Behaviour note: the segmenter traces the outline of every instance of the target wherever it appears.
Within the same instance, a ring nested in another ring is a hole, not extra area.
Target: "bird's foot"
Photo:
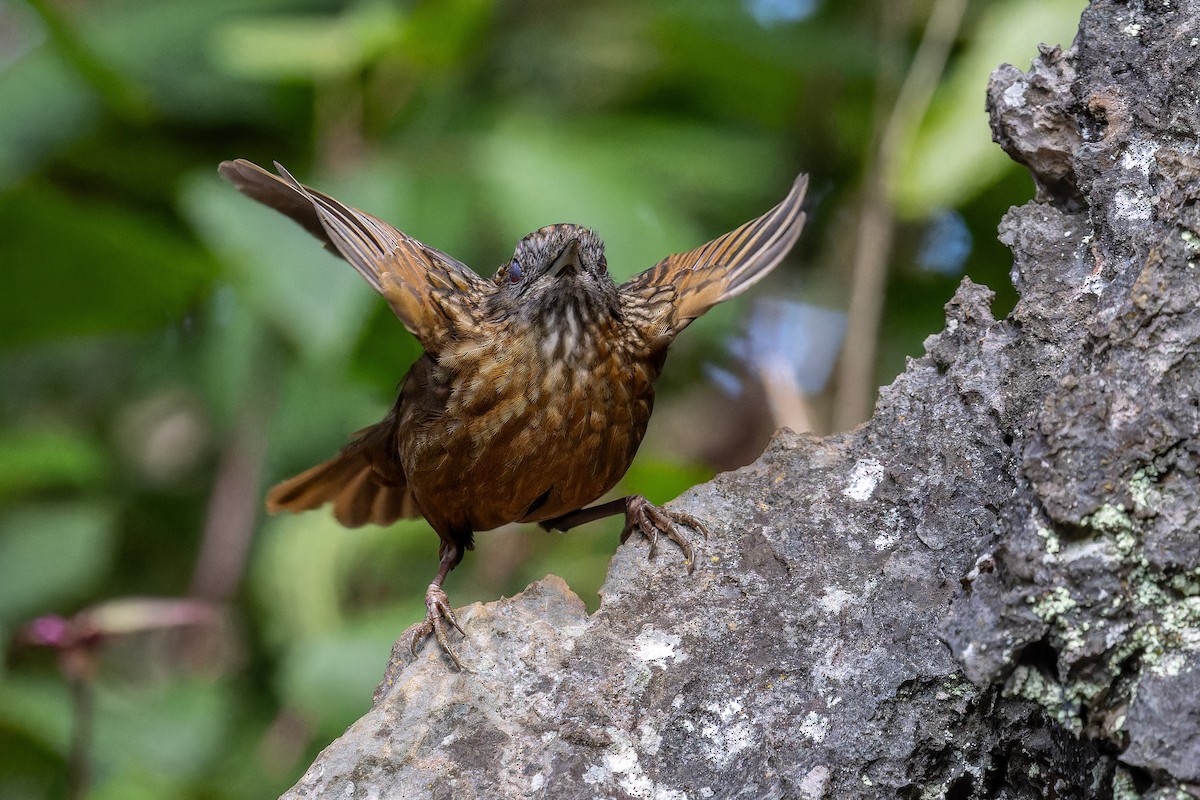
[[[679,546],[683,553],[689,573],[695,569],[694,549],[690,541],[677,529],[677,523],[686,525],[700,532],[707,539],[709,530],[700,520],[688,513],[664,509],[652,504],[640,495],[633,495],[626,498],[626,523],[621,536],[621,544],[625,543],[629,537],[636,530],[648,539],[650,544],[650,557],[656,556],[658,536],[664,535]]]
[[[446,594],[438,584],[431,582],[426,593],[426,602],[427,614],[425,620],[412,626],[401,637],[406,640],[413,657],[417,656],[417,645],[432,634],[458,670],[462,670],[461,663],[449,641],[448,634],[449,626],[454,626],[465,638],[465,632],[456,619]]]

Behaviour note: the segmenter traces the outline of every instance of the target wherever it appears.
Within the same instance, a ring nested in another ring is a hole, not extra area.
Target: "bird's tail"
[[[332,503],[335,518],[345,527],[358,527],[368,523],[387,525],[399,519],[421,516],[399,470],[385,472],[374,465],[388,462],[385,447],[394,447],[391,425],[386,421],[363,431],[362,435],[333,458],[276,485],[267,495],[267,508],[270,513],[285,511],[296,512],[318,508],[328,502]]]

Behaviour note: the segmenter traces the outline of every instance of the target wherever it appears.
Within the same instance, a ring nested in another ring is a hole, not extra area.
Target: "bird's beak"
[[[582,267],[579,257],[579,241],[573,238],[567,245],[557,258],[548,271],[551,276],[557,276],[567,270],[573,270],[577,272],[582,272]]]

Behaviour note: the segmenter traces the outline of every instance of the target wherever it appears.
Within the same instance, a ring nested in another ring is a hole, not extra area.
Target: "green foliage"
[[[114,536],[114,511],[92,501],[25,506],[11,510],[0,516],[0,625],[12,632],[14,624],[45,609],[76,603],[96,590],[97,585],[113,554]]]
[[[100,444],[82,432],[57,428],[28,430],[16,429],[0,432],[0,499],[10,499],[48,487],[94,488],[98,486],[105,470],[105,453]]]
[[[296,236],[294,225],[277,213],[260,206],[246,208],[242,196],[228,192],[229,186],[212,175],[189,182],[182,194],[182,207],[210,249],[221,257],[227,267],[225,276],[253,319],[267,321],[302,357],[327,364],[347,358],[364,322],[373,294],[353,273],[340,268],[332,256],[320,257],[308,236]]]
[[[1030,31],[1036,31],[1040,41],[1067,46],[1073,37],[1081,10],[1079,0],[1013,0],[983,7],[974,33],[933,99],[929,114],[905,154],[901,177],[893,188],[899,210],[905,215],[920,218],[940,207],[957,207],[990,187],[1012,166],[1006,155],[992,143],[981,90],[992,70],[1002,63],[1012,63],[1022,68],[1029,55]]]
[[[83,674],[93,702],[90,798],[244,798],[276,795],[294,782],[312,755],[366,708],[396,636],[423,615],[422,592],[435,570],[437,539],[422,520],[346,532],[325,511],[267,520],[259,509],[267,485],[331,455],[354,431],[381,418],[420,348],[360,278],[287,220],[245,199],[214,174],[222,158],[278,159],[299,177],[490,273],[529,229],[569,220],[597,228],[619,279],[755,216],[777,201],[798,170],[812,172],[810,225],[797,255],[756,292],[844,307],[857,194],[882,122],[922,33],[924,5],[879,23],[886,2],[796,4],[797,20],[756,21],[754,0],[603,0],[597,3],[280,0],[118,0],[102,3],[21,0],[0,7],[0,424],[0,797],[65,796],[71,741],[83,714],[64,674]],[[991,146],[981,110],[986,73],[1001,58],[1024,66],[1037,39],[1065,41],[1082,2],[1005,0],[972,5],[929,112],[902,146],[890,191],[900,222],[890,268],[879,376],[887,381],[936,329],[956,280],[916,268],[917,245],[932,210],[952,207],[975,237],[970,274],[1000,290],[999,311],[1012,304],[1008,254],[992,236],[1000,212],[1030,195],[1028,181]],[[730,401],[703,378],[705,364],[746,375],[726,348],[751,306],[748,298],[714,311],[685,334],[666,368],[651,438],[621,487],[662,502],[736,461],[715,451],[722,431],[691,420],[719,419],[752,431],[767,410],[750,392]],[[549,571],[563,575],[593,610],[622,522],[612,518],[562,536],[529,526],[484,534],[446,586],[456,605],[512,594]],[[155,594],[213,601],[224,622],[201,631],[176,619],[141,633],[109,631],[66,657],[30,645],[29,619],[54,614],[81,628],[100,603]]]
[[[0,213],[9,227],[0,241],[0,263],[23,266],[5,271],[6,290],[0,297],[0,347],[67,335],[160,329],[178,319],[216,271],[216,264],[183,236],[137,214],[93,198],[76,198],[51,187],[31,185],[0,197]]]

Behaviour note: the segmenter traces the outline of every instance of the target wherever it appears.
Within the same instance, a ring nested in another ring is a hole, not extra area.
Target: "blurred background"
[[[850,429],[868,416],[876,394],[942,325],[943,306],[964,274],[995,289],[997,316],[1013,307],[1009,253],[994,238],[1001,214],[1032,196],[1031,181],[991,143],[983,101],[988,73],[1004,61],[1026,68],[1039,43],[1070,45],[1083,0],[608,0],[571,4],[536,0],[343,3],[305,0],[0,0],[0,756],[0,798],[244,798],[273,796],[293,784],[316,752],[366,709],[396,636],[423,615],[423,590],[436,568],[437,538],[423,521],[346,532],[324,511],[268,520],[261,507],[266,486],[332,455],[353,431],[381,419],[419,347],[357,275],[286,219],[245,199],[215,175],[220,159],[281,161],[300,178],[491,274],[524,233],[551,222],[576,221],[599,231],[618,279],[733,228],[777,203],[798,171],[810,172],[809,225],[797,250],[765,283],[700,320],[672,348],[650,432],[623,488],[663,502],[716,472],[751,462],[778,425],[824,433]],[[446,585],[455,606],[512,594],[550,571],[562,575],[593,609],[621,524],[611,519],[560,536],[530,526],[486,534]]]

